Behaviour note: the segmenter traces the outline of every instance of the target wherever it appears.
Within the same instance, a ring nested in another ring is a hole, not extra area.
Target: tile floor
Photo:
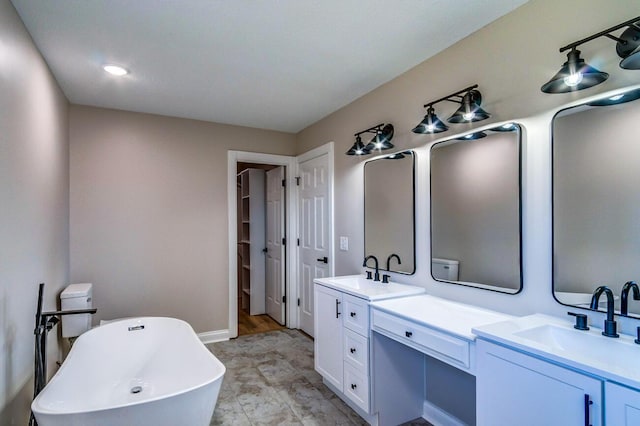
[[[366,425],[358,415],[322,383],[322,377],[313,369],[313,341],[298,330],[286,330],[243,336],[233,340],[208,345],[209,349],[226,365],[226,372],[211,425]],[[422,418],[406,425],[429,425]]]

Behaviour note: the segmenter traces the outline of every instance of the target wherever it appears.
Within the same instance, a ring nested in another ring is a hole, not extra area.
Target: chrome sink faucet
[[[602,332],[602,336],[618,338],[617,325],[614,319],[614,299],[612,290],[606,286],[600,286],[595,289],[593,294],[590,306],[590,310],[598,310],[599,299],[603,292],[607,299],[607,316],[604,322],[604,329]]]
[[[629,281],[622,286],[621,299],[621,315],[628,316],[628,300],[629,292],[633,290],[633,300],[640,300],[640,290],[637,284],[633,281]]]
[[[374,281],[380,281],[379,270],[379,265],[378,260],[374,255],[370,255],[364,258],[363,267],[368,267],[366,263],[370,260],[368,259],[373,259],[375,262],[375,268]],[[371,279],[369,275],[369,273],[367,279]]]

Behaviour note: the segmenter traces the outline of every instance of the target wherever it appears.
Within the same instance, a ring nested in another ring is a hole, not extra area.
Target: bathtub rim
[[[188,326],[195,341],[202,345],[212,359],[221,367],[220,371],[214,378],[197,385],[182,389],[178,391],[147,399],[105,407],[89,409],[63,411],[44,408],[39,402],[48,385],[55,381],[59,380],[59,376],[65,367],[66,362],[71,356],[74,351],[75,345],[71,348],[65,360],[45,387],[32,402],[30,406],[33,412],[49,415],[63,415],[82,414],[105,411],[134,406],[166,399],[200,389],[210,385],[219,380],[223,379],[226,372],[226,367],[206,346],[199,338],[189,323],[180,319],[171,317],[146,316],[142,317],[130,317],[114,320],[102,325],[95,327],[78,337],[78,341],[85,334],[97,329],[117,324],[124,321],[141,320],[167,319],[185,324]]]

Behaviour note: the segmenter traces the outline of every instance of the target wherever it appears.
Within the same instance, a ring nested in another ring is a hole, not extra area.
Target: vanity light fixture
[[[103,66],[103,70],[112,75],[117,76],[123,76],[128,74],[129,72],[128,70],[120,66],[111,64],[107,64]]]
[[[464,141],[471,140],[475,140],[483,138],[487,136],[486,132],[481,131],[479,132],[471,133],[457,138],[455,139]]]
[[[444,97],[428,103],[423,106],[427,109],[427,113],[424,118],[412,131],[419,134],[433,133],[440,133],[448,130],[448,127],[439,119],[435,113],[434,105],[440,102],[449,101],[461,105],[447,121],[451,123],[457,123],[474,122],[484,120],[490,117],[490,114],[480,107],[482,97],[480,93],[477,89],[478,85],[476,84]]]
[[[595,34],[567,45],[558,49],[561,53],[568,50],[567,60],[556,74],[546,83],[541,87],[541,91],[547,93],[567,93],[592,87],[605,81],[609,77],[608,73],[599,70],[587,64],[580,56],[580,52],[576,47],[603,36],[611,39],[617,42],[616,51],[621,58],[620,67],[626,69],[640,69],[640,16],[639,16]],[[619,38],[610,34],[624,27],[628,27]]]
[[[419,134],[423,134],[430,133],[434,134],[443,132],[448,130],[448,126],[438,118],[436,114],[432,104],[431,103],[428,107],[427,113],[424,118],[416,127],[412,129],[412,132]]]
[[[375,136],[371,140],[366,147],[370,152],[377,150],[385,150],[393,148],[395,146],[389,141],[393,138],[394,130],[393,125],[389,124],[385,124],[381,129],[379,124],[375,130]]]
[[[371,153],[376,150],[380,151],[390,149],[395,146],[390,142],[393,137],[394,133],[393,125],[382,123],[365,130],[358,132],[354,135],[356,137],[356,141],[350,149],[345,153],[348,155],[366,155]],[[366,146],[363,144],[361,135],[365,133],[372,133],[375,135]]]
[[[365,148],[365,146],[359,134],[356,134],[356,141],[352,146],[346,153],[346,155],[364,155],[371,154]]]
[[[512,132],[516,130],[517,128],[516,124],[512,123],[505,123],[503,125],[489,129],[490,131],[499,132]]]
[[[624,103],[640,99],[640,88],[633,90],[604,98],[593,101],[587,103],[587,105],[592,106],[604,106],[615,105]]]

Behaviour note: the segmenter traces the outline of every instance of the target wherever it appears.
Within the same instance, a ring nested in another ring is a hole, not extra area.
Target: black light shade
[[[592,106],[604,106],[615,105],[624,103],[640,99],[640,89],[635,89],[630,91],[616,95],[601,99],[589,102],[587,105]]]
[[[359,135],[356,137],[356,141],[353,145],[346,153],[346,155],[366,155],[370,153],[366,148],[360,136]]]
[[[514,123],[505,123],[503,125],[489,129],[490,130],[496,132],[512,132],[516,130],[518,126]]]
[[[624,69],[636,70],[640,70],[640,30],[634,26],[631,26],[625,30],[620,37],[620,41],[616,44],[616,50],[619,56],[623,58],[620,63],[620,67]]]
[[[389,149],[395,146],[389,141],[393,138],[394,130],[393,125],[387,123],[383,128],[376,131],[376,134],[373,139],[369,142],[365,148],[369,153],[375,150],[384,150]]]
[[[416,127],[412,129],[412,132],[419,134],[425,134],[432,133],[430,134],[440,133],[448,130],[448,126],[438,118],[433,107],[430,105],[424,118]]]
[[[398,153],[392,154],[385,158],[390,159],[401,159],[405,158],[405,155],[402,152]]]
[[[471,133],[461,137],[455,138],[458,140],[464,140],[462,141],[469,140],[475,140],[483,138],[487,136],[486,132],[481,131],[479,132]]]
[[[476,90],[471,90],[462,97],[461,105],[458,109],[447,121],[451,123],[458,123],[482,121],[490,117],[490,114],[485,111],[480,106],[482,98],[480,92]]]
[[[640,70],[640,46],[639,46],[620,62],[620,67],[624,69],[636,70]]]
[[[542,92],[554,94],[557,93],[567,93],[592,87],[605,81],[609,76],[607,72],[602,72],[587,64],[580,56],[580,51],[574,48],[567,54],[568,58],[559,71],[546,83],[541,88]]]

